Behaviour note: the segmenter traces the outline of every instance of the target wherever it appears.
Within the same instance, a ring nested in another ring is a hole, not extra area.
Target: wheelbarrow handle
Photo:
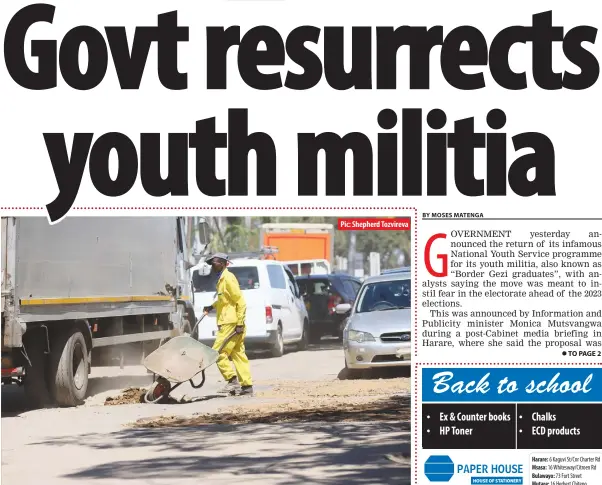
[[[194,327],[191,332],[191,336],[192,334],[193,336],[196,329],[201,322],[205,317],[208,314],[204,312],[203,312],[202,316],[198,319]]]
[[[225,338],[224,341],[217,351],[219,353],[221,353],[223,349],[233,337],[239,334],[243,334],[243,326],[237,326],[232,333]]]
[[[242,334],[245,328],[241,325],[235,327],[234,331],[226,338],[218,350],[219,354],[227,344],[234,336],[238,334]],[[195,330],[208,313],[204,312],[200,318],[197,321],[191,333],[191,335],[193,335]]]
[[[201,371],[202,375],[202,381],[198,384],[196,384],[194,383],[192,378],[189,380],[190,384],[194,389],[198,389],[202,387],[203,387],[204,384],[206,379],[205,373],[205,369]]]

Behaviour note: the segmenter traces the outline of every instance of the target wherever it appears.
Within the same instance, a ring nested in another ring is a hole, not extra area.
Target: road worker
[[[218,351],[226,339],[235,332],[237,332],[222,349],[218,357],[217,365],[227,384],[219,393],[242,395],[253,395],[253,389],[249,361],[245,351],[244,341],[246,334],[246,303],[237,279],[227,268],[228,264],[228,255],[223,253],[216,253],[205,261],[211,267],[213,272],[217,275],[216,294],[215,302],[210,306],[204,307],[204,312],[208,313],[216,309],[218,330],[213,349]],[[233,370],[229,360],[234,364],[235,372]]]

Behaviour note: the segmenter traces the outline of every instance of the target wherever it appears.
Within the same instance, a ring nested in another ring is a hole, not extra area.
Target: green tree
[[[234,252],[254,251],[258,249],[259,242],[257,237],[259,237],[257,228],[253,227],[249,228],[244,224],[244,218],[238,217],[227,217],[225,225],[221,225],[215,218],[213,222],[215,231],[211,244],[213,251]]]
[[[409,231],[357,231],[356,251],[365,254],[366,267],[367,265],[367,259],[370,252],[378,252],[381,256],[381,269],[393,268],[399,266],[399,262],[402,256],[405,264],[409,264],[411,260],[410,253],[410,248],[411,240]],[[369,268],[365,267],[366,271]]]

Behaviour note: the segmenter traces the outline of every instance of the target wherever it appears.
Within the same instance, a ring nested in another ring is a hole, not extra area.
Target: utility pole
[[[348,272],[351,276],[355,276],[356,251],[356,231],[351,231],[349,234],[348,262]]]
[[[223,234],[220,227],[219,219],[218,217],[214,217],[213,219],[219,238],[221,245],[224,246],[224,250],[228,251],[227,250],[227,248],[225,248],[225,243]]]
[[[187,247],[188,251],[187,258],[190,261],[192,257],[193,248],[194,246],[195,234],[195,230],[194,217],[188,217],[187,220],[188,231],[187,232]]]

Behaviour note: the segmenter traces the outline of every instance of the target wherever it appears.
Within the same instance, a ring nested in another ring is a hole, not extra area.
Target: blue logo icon
[[[429,481],[434,482],[449,482],[454,474],[454,464],[450,457],[446,455],[431,455],[425,462],[425,467],[424,472]]]

